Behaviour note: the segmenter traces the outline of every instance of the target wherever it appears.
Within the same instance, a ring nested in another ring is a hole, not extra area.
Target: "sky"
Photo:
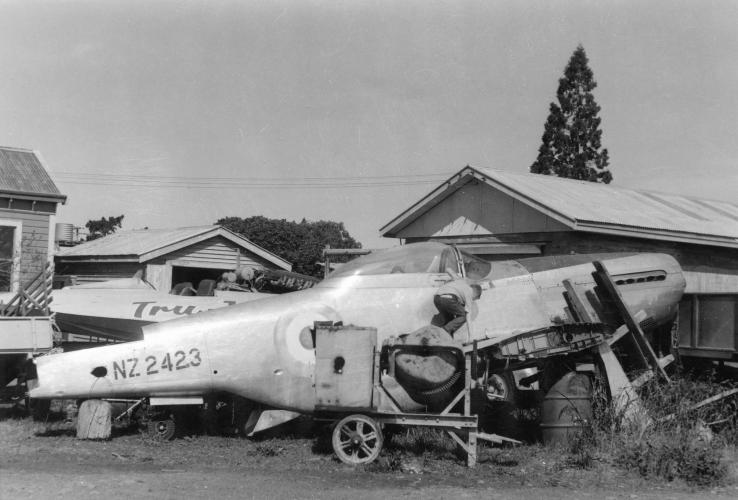
[[[81,226],[91,219],[124,214],[123,229],[208,225],[228,216],[340,221],[367,249],[396,245],[396,241],[381,238],[378,229],[466,165],[526,173],[536,156],[550,104],[571,53],[582,43],[598,85],[593,94],[601,109],[602,145],[609,150],[613,185],[733,201],[738,187],[738,1],[641,1],[508,0],[201,1],[127,0],[68,1],[0,0],[0,145],[38,150],[61,192],[69,197],[55,220]]]

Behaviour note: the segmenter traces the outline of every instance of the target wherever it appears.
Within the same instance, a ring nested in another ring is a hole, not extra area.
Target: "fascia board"
[[[380,228],[379,232],[382,237],[394,237],[397,232],[401,230],[423,213],[437,205],[461,187],[467,182],[460,183],[464,178],[473,174],[476,170],[468,166],[463,168],[411,206]]]
[[[209,238],[217,235],[217,228],[206,228],[202,233],[190,236],[186,238],[155,249],[150,251],[144,252],[140,255],[139,260],[141,263],[146,262],[193,244],[209,239]]]
[[[650,229],[652,228],[641,228],[604,224],[600,224],[583,221],[579,221],[573,229],[577,231],[624,236],[675,242],[688,243],[706,246],[717,246],[731,248],[738,248],[738,240],[732,239],[724,239],[691,233],[680,233],[669,231]]]
[[[140,263],[140,259],[136,256],[117,256],[95,257],[86,256],[82,257],[68,256],[58,256],[58,255],[53,258],[58,262],[67,264],[76,263],[89,263],[112,262],[116,263],[121,262],[129,262]]]

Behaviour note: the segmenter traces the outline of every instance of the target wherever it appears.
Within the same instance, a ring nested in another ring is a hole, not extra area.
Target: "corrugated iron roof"
[[[55,198],[64,201],[67,197],[62,195],[45,169],[36,152],[29,150],[5,147],[0,147],[0,192],[4,192],[31,195],[37,195]]]
[[[738,247],[738,204],[722,201],[702,199],[695,197],[651,191],[630,189],[617,186],[529,173],[516,173],[485,168],[465,167],[425,197],[391,221],[380,230],[384,236],[391,236],[421,215],[426,210],[439,203],[471,178],[476,178],[577,230],[602,232],[692,242],[700,244],[716,244]]]
[[[737,239],[738,235],[738,205],[726,202],[702,199],[680,195],[650,191],[634,190],[611,185],[536,174],[521,174],[488,169],[476,169],[491,180],[516,192],[531,201],[559,214],[576,223],[620,226]]]
[[[189,239],[214,230],[215,226],[198,226],[172,229],[142,229],[118,231],[107,236],[83,243],[76,246],[63,248],[59,253],[59,257],[86,256],[116,256],[131,255],[140,256],[176,242]]]
[[[247,239],[220,226],[214,225],[167,229],[143,229],[118,231],[107,236],[71,247],[65,247],[58,252],[57,257],[61,259],[68,258],[106,258],[125,257],[134,258],[142,262],[155,257],[163,252],[172,251],[174,247],[192,244],[203,239],[219,236],[225,237],[284,269],[291,270],[291,264],[283,259],[251,242]]]

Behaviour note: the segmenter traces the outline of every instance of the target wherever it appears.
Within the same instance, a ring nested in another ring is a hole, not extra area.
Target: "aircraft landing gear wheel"
[[[383,445],[383,437],[379,424],[373,419],[363,415],[349,415],[337,423],[332,434],[332,446],[335,453],[342,462],[351,465],[361,465],[370,463],[377,458]]]
[[[167,419],[163,420],[153,420],[148,423],[148,436],[161,440],[168,441],[174,438],[176,431],[175,423],[173,419]]]
[[[509,402],[514,399],[514,380],[511,373],[495,373],[490,376],[488,381],[487,396],[488,400],[493,401],[504,401]]]

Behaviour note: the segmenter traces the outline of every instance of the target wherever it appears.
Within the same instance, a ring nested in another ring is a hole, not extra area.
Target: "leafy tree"
[[[300,222],[290,221],[283,219],[272,219],[261,216],[253,216],[248,218],[232,217],[221,218],[215,223],[242,235],[254,243],[288,261],[292,263],[294,272],[318,277],[322,277],[323,269],[317,263],[323,260],[322,251],[327,245],[333,248],[361,248],[361,244],[350,236],[341,222],[323,221],[312,222],[304,219]]]
[[[122,226],[122,222],[124,215],[116,216],[112,216],[108,218],[104,217],[98,220],[89,220],[85,225],[89,232],[89,233],[86,239],[88,241],[94,240],[113,233]]]
[[[537,158],[529,170],[534,173],[605,183],[609,183],[613,177],[608,169],[609,157],[607,149],[601,149],[600,108],[595,101],[592,91],[596,86],[584,49],[580,44],[571,57],[559,82],[557,93],[558,104],[551,102],[550,113],[546,122]]]

